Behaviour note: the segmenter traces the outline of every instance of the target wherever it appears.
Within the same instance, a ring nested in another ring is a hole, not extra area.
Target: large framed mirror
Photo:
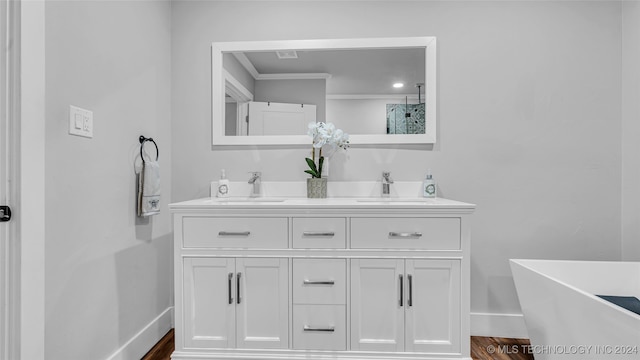
[[[311,140],[307,135],[308,123],[313,122],[330,122],[350,135],[350,144],[434,144],[436,140],[436,37],[405,37],[401,38],[373,38],[273,41],[229,42],[212,42],[212,145],[308,145]]]

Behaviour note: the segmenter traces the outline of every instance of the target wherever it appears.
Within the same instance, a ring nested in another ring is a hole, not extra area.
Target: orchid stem
[[[323,162],[319,160],[322,159],[322,146],[319,150],[319,156],[318,173],[318,178],[321,178],[322,176],[322,170]]]

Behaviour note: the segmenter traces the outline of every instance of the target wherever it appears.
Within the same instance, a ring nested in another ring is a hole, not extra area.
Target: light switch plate
[[[69,108],[69,134],[79,136],[91,138],[93,137],[93,112],[85,109],[70,105]]]

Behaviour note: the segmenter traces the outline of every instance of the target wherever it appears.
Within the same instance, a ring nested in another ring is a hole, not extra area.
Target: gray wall
[[[622,230],[623,240],[622,251],[624,260],[640,261],[640,112],[640,1],[624,1],[623,6],[623,36],[622,83],[623,87],[622,110],[622,145],[623,157],[622,200]]]
[[[46,183],[44,205],[46,209],[45,288],[45,353],[47,359],[106,359],[172,304],[172,228],[167,206],[171,198],[170,73],[170,3],[165,1],[51,1],[46,3]],[[134,163],[138,160],[140,134],[153,137],[159,145],[162,182],[162,213],[146,221],[138,220],[135,213],[136,189]],[[73,105],[92,110],[94,115],[94,138],[90,139],[68,135],[68,105]],[[125,358],[140,358],[143,354],[126,354]]]
[[[331,160],[330,180],[378,180],[383,169],[390,170],[396,180],[421,180],[429,167],[434,172],[441,196],[478,204],[473,222],[472,269],[472,312],[520,313],[508,262],[508,258],[621,259],[621,184],[622,180],[621,129],[621,2],[489,2],[373,1],[229,2],[177,1],[172,7],[172,136],[174,160],[172,189],[174,202],[208,195],[209,184],[224,167],[230,180],[246,180],[248,171],[262,171],[264,180],[303,180],[305,148],[273,148],[211,149],[210,70],[210,43],[216,41],[403,36],[438,36],[438,144],[431,150],[402,146],[382,148],[351,148],[346,157]]]
[[[223,61],[224,67],[229,73],[232,76],[250,92],[255,94],[255,80],[253,77],[236,58],[236,57],[229,53],[225,53],[223,56]]]
[[[238,111],[237,107],[237,103],[225,103],[225,135],[236,135],[237,121]]]

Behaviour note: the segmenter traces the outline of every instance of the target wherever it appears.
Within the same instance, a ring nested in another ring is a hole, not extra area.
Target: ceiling
[[[362,95],[417,94],[416,84],[425,82],[425,48],[395,48],[393,49],[360,49],[296,50],[297,58],[293,59],[279,59],[275,51],[266,51],[246,52],[242,53],[255,69],[254,73],[262,75],[273,74],[289,74],[285,77],[296,76],[290,74],[314,74],[325,73],[331,75],[327,80],[327,95],[341,96]],[[404,83],[404,87],[399,89],[391,87],[396,82]]]

